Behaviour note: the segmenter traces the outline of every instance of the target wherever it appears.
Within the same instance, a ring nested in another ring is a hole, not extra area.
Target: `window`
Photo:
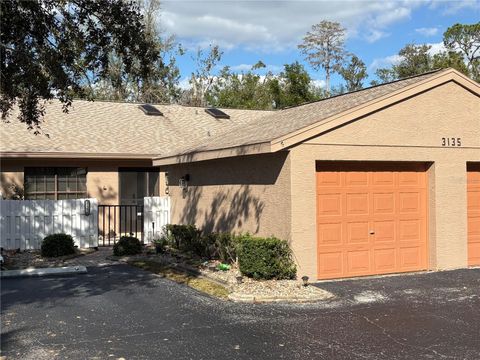
[[[25,199],[47,199],[58,200],[83,198],[87,198],[86,179],[87,169],[83,168],[66,168],[25,168],[24,180],[25,194]]]
[[[159,196],[159,171],[157,170],[138,168],[121,168],[119,171],[120,193],[120,204],[132,204],[143,205],[143,198],[149,196]]]

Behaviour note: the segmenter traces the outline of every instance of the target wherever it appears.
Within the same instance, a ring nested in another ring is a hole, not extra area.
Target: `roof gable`
[[[256,149],[268,149],[272,152],[286,149],[324,132],[383,108],[389,106],[409,97],[450,81],[456,82],[476,95],[480,95],[480,85],[462,74],[452,69],[445,69],[393,82],[351,93],[271,113],[256,122],[250,122],[245,125],[232,128],[228,134],[224,133],[212,138],[200,145],[187,147],[176,153],[165,154],[158,157],[155,163],[159,164],[167,164],[200,160],[219,157],[255,153]]]

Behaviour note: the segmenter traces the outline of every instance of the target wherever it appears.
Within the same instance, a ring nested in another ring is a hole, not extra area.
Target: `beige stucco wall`
[[[116,160],[81,160],[77,159],[67,160],[51,160],[41,159],[37,160],[27,159],[2,159],[0,165],[1,188],[2,196],[10,198],[12,194],[11,190],[13,183],[23,189],[23,175],[25,167],[60,167],[64,166],[73,167],[86,167],[88,171],[87,174],[87,195],[93,198],[97,198],[100,204],[119,204],[119,184],[118,167],[148,167],[151,163],[150,161]]]
[[[287,152],[280,153],[237,157],[191,163],[167,167],[172,208],[171,222],[181,224],[195,224],[206,231],[248,232],[261,236],[268,236],[273,235],[285,239],[290,239],[290,160]],[[185,196],[178,185],[179,178],[186,174],[190,174],[190,180]]]
[[[313,278],[317,278],[316,231],[316,190],[315,163],[319,160],[390,161],[411,161],[431,163],[428,171],[429,181],[429,228],[430,268],[434,270],[467,267],[466,190],[466,161],[480,161],[480,98],[454,83],[448,83],[442,86],[402,102],[337,129],[319,136],[291,149],[290,158],[291,165],[292,233],[292,246],[299,265],[299,275],[305,274]],[[442,137],[461,137],[462,147],[442,147]]]

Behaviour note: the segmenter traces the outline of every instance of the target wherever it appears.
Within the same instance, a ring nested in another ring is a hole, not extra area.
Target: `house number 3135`
[[[445,147],[460,147],[462,146],[461,142],[461,138],[457,137],[458,138],[452,137],[444,137],[440,140],[442,140],[442,146]]]

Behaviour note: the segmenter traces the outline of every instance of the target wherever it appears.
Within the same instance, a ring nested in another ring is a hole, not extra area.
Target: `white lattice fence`
[[[73,199],[71,200],[0,200],[0,222],[1,246],[6,249],[39,249],[43,238],[50,234],[63,232],[72,235],[77,246],[82,248],[98,246],[98,205],[96,199]],[[85,215],[85,200],[90,200],[90,215]]]
[[[164,226],[170,223],[170,197],[166,196],[159,197],[144,197],[144,230],[145,242],[150,242],[156,237],[161,236]]]

